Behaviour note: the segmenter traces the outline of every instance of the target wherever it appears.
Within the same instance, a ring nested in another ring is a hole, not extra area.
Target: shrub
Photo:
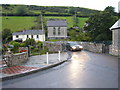
[[[26,46],[31,45],[31,46],[35,46],[36,44],[35,40],[31,38],[28,39],[27,38],[25,42],[24,42]]]
[[[15,46],[11,49],[14,53],[17,53],[19,51],[20,43],[13,41],[11,41],[10,44],[11,45]]]
[[[41,41],[37,41],[39,42],[37,44],[38,48],[42,48],[43,44]]]
[[[34,49],[34,47],[32,46],[30,46],[30,49]]]
[[[34,51],[37,52],[40,50],[38,48],[34,48]]]
[[[25,47],[26,46],[25,43],[20,43],[20,47]]]

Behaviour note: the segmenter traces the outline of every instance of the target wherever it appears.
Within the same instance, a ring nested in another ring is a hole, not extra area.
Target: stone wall
[[[27,61],[28,59],[28,54],[25,52],[20,53],[11,55],[7,56],[9,55],[4,56],[4,60],[6,60],[6,64],[9,66],[18,65],[23,63]]]
[[[114,45],[110,45],[110,49],[109,54],[116,56],[120,56],[120,49],[117,49]]]
[[[109,53],[116,56],[120,56],[120,29],[114,29],[116,30],[112,30],[112,45],[110,47],[110,52]]]
[[[82,42],[84,43],[79,42],[78,43],[84,47],[84,49],[92,52],[105,53],[106,51],[106,46],[103,44],[99,43],[99,44],[88,42]],[[65,48],[66,47],[61,44],[63,43],[52,43],[48,42],[50,43],[44,43],[44,47],[45,46],[50,50],[48,51],[58,52],[59,50],[62,51],[66,51]],[[107,50],[107,52],[108,52],[108,51]]]
[[[81,43],[81,44],[85,50],[92,51],[90,52],[95,52],[102,53],[103,51],[104,44],[99,44],[88,42],[84,43]]]
[[[49,42],[50,43],[46,42],[45,41],[44,46],[47,47],[50,52],[55,52],[62,51],[62,44],[61,43],[57,43]]]

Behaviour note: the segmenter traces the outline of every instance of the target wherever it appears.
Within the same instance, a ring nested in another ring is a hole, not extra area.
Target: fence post
[[[48,52],[46,53],[47,57],[47,62],[45,63],[49,64],[48,57]]]
[[[58,51],[58,55],[59,53],[58,57],[59,55],[58,59],[60,62],[60,51]]]

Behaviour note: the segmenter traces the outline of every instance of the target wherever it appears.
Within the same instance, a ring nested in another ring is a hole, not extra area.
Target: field
[[[14,16],[15,17],[11,16],[13,17],[2,17],[2,29],[4,30],[6,28],[11,29],[11,31],[16,32],[14,31],[19,31],[27,29],[30,29],[31,27],[36,25],[36,23],[34,22],[36,19],[36,17],[22,17],[24,16],[20,17]]]
[[[83,27],[85,23],[88,19],[89,18],[80,18],[78,19],[79,21],[78,27],[79,25],[79,27]]]
[[[6,28],[11,29],[12,33],[13,32],[24,30],[27,30],[31,28],[32,26],[36,26],[38,24],[34,21],[36,21],[37,17],[33,16],[34,17],[27,16],[23,17],[25,16],[13,16],[9,17],[11,16],[7,17],[3,16],[5,17],[2,17],[2,29],[4,30]],[[68,28],[73,26],[73,17],[72,16],[68,17],[61,17],[49,16],[45,16],[47,17],[43,17],[45,18],[45,22],[49,19],[55,18],[56,19],[66,19],[68,24]],[[83,27],[83,26],[85,22],[88,18],[80,18],[78,19],[79,21],[78,25],[81,27]]]

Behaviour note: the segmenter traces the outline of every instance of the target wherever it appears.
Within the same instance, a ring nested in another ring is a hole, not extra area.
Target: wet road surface
[[[2,84],[3,88],[118,88],[118,59],[115,57],[109,55],[99,54],[94,53],[86,51],[82,51],[78,52],[72,52],[72,60],[70,61],[65,62],[65,63],[47,70],[29,75],[15,79],[6,81],[5,80]]]

